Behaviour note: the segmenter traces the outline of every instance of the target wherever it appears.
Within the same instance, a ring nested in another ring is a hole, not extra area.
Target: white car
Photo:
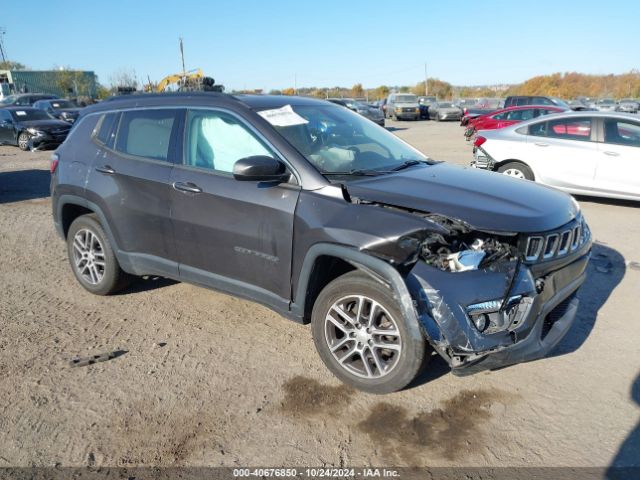
[[[540,182],[576,194],[635,200],[640,200],[640,118],[635,115],[612,112],[569,112],[549,115],[500,129],[478,131],[474,144],[474,159],[471,164],[474,168],[481,168],[495,171],[518,178]]]

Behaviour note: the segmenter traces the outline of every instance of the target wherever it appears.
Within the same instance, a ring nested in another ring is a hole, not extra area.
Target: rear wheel
[[[534,176],[532,170],[526,165],[520,162],[508,162],[498,168],[498,172],[503,174],[509,176],[517,178],[529,180],[534,181]]]
[[[390,289],[362,273],[355,271],[346,274],[329,283],[319,295],[313,307],[312,324],[314,343],[323,362],[342,381],[364,391],[375,393],[389,393],[403,388],[415,378],[424,363],[428,349],[417,322],[412,323],[404,317]]]
[[[19,134],[18,139],[18,146],[21,150],[25,151],[29,149],[29,141],[30,137],[28,133],[27,132],[23,132]]]
[[[68,257],[74,274],[79,282],[86,290],[98,295],[108,295],[116,292],[128,284],[130,277],[121,269],[108,238],[94,214],[80,216],[75,219],[70,226],[67,237],[67,243]]]

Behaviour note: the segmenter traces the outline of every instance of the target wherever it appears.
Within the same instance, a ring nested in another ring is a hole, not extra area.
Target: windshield
[[[31,109],[15,110],[11,111],[11,114],[16,121],[22,121],[45,120],[49,120],[53,118],[49,114],[42,110],[35,109]]]
[[[414,95],[397,95],[396,98],[396,103],[417,103],[417,97]]]
[[[0,104],[6,105],[10,105],[16,102],[18,98],[18,96],[14,95],[9,95],[2,100],[1,99]]]
[[[68,109],[77,108],[77,105],[70,101],[66,100],[56,100],[50,102],[53,109]]]
[[[455,106],[451,103],[447,102],[442,102],[438,104],[439,109],[440,108],[452,108]]]
[[[610,105],[615,104],[615,101],[612,99],[604,99],[598,102],[598,103],[602,105]]]
[[[294,112],[303,119],[294,125],[284,126],[273,125],[299,152],[323,174],[334,174],[357,175],[359,170],[366,170],[368,174],[377,174],[404,166],[406,162],[413,161],[427,162],[427,157],[383,128],[350,110],[330,105],[322,106],[291,106]]]

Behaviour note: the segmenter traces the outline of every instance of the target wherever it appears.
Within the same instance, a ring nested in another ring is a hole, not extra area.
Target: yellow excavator
[[[169,75],[163,78],[158,84],[154,86],[150,84],[148,86],[148,91],[164,92],[168,86],[176,84],[179,91],[223,91],[224,87],[221,85],[215,85],[214,79],[203,74],[202,70],[200,68],[186,72]]]

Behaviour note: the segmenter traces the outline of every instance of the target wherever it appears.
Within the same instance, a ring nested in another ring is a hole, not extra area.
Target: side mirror
[[[286,167],[282,162],[271,157],[262,155],[257,155],[244,158],[235,162],[233,170],[233,175],[236,180],[241,181],[272,182],[285,182],[289,177]]]

